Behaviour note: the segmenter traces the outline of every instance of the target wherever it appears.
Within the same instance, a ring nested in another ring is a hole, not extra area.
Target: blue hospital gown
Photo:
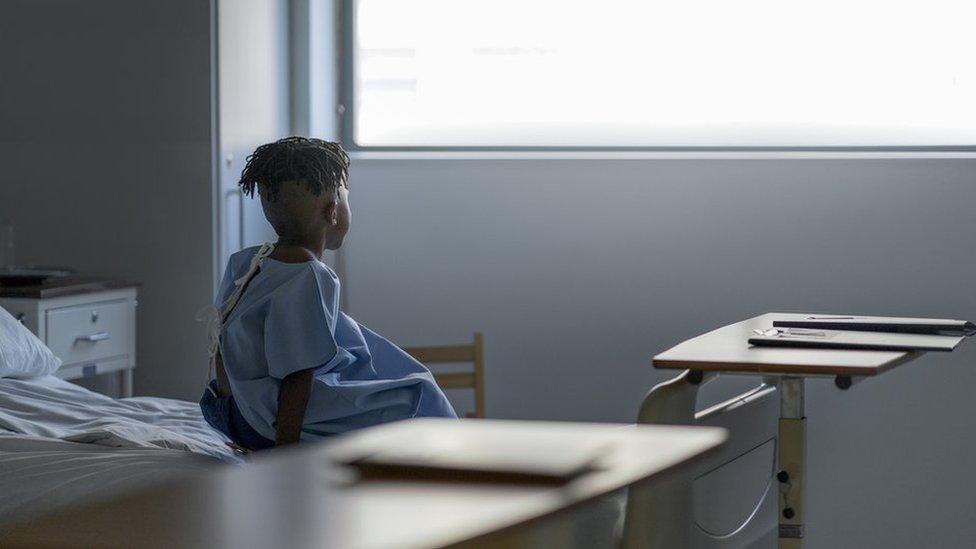
[[[287,263],[267,258],[225,323],[221,341],[221,354],[235,400],[244,418],[261,435],[271,440],[275,438],[279,382],[292,372],[315,368],[301,439],[311,440],[363,427],[420,416],[457,418],[454,410],[426,368],[388,340],[370,330],[339,310],[339,281],[335,273],[321,262]],[[230,258],[216,301],[219,308],[234,290],[234,280],[244,275],[258,246],[239,251]]]

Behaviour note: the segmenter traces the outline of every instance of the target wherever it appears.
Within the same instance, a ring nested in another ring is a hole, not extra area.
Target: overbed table
[[[754,330],[772,328],[774,320],[806,318],[809,314],[768,313],[712,331],[684,342],[654,357],[653,364],[655,368],[689,370],[684,380],[697,386],[707,377],[718,373],[760,376],[779,387],[780,407],[777,480],[780,484],[779,511],[779,548],[801,548],[804,532],[804,509],[806,442],[806,430],[804,404],[804,382],[809,377],[831,377],[839,389],[846,390],[859,381],[882,373],[921,356],[921,352],[895,352],[764,347],[751,346],[748,341]]]
[[[700,427],[644,426],[629,427],[601,424],[472,420],[459,421],[428,419],[408,421],[367,429],[326,444],[273,453],[242,468],[215,467],[210,475],[195,476],[99,502],[64,510],[7,529],[0,537],[2,547],[205,547],[209,548],[268,547],[415,548],[458,546],[511,547],[520,532],[549,518],[622,488],[648,481],[697,459],[725,442],[725,429]],[[561,485],[386,479],[354,482],[348,468],[332,463],[335,456],[388,443],[401,444],[405,438],[447,435],[460,429],[508,445],[515,454],[537,437],[570,445],[606,441],[609,449],[600,468]],[[505,443],[513,436],[522,442]]]

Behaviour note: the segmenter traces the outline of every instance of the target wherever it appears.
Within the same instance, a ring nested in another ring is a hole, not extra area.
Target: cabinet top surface
[[[29,285],[7,286],[0,284],[0,298],[27,298],[40,299],[85,294],[119,289],[137,287],[140,283],[130,280],[113,278],[86,276],[77,276],[73,275],[68,277],[50,278],[39,284]]]

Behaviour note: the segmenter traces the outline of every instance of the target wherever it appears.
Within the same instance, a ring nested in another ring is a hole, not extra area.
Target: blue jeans
[[[225,397],[217,397],[217,380],[211,380],[200,401],[200,407],[205,420],[211,426],[224,434],[235,443],[252,451],[268,449],[274,446],[274,442],[266,438],[253,429],[245,420],[235,402],[233,396]]]

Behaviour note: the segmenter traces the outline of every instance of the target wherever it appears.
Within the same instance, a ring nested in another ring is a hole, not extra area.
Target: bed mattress
[[[239,464],[244,460],[225,444],[226,438],[206,424],[196,403],[169,399],[142,397],[125,399],[113,399],[52,376],[26,380],[0,379],[0,525],[61,506],[94,499],[224,463]]]

